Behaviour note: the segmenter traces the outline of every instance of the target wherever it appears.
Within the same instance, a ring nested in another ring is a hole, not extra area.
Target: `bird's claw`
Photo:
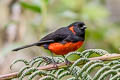
[[[65,62],[67,66],[68,64],[68,66],[72,64],[71,62],[66,59]]]
[[[57,63],[54,61],[53,62],[53,68],[58,69]]]

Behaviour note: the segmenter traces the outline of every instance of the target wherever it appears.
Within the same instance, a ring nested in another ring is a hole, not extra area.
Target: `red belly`
[[[75,43],[69,42],[65,44],[57,43],[51,43],[48,48],[50,51],[58,55],[64,55],[68,53],[76,50],[82,46],[83,42],[84,41],[80,41]]]

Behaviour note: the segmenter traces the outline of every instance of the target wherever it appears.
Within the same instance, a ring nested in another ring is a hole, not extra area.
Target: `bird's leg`
[[[66,65],[70,66],[69,65],[72,63],[66,58],[65,58],[64,54],[63,56],[65,60]]]
[[[57,63],[58,62],[55,62],[52,51],[51,53],[53,65],[54,68],[58,68]]]

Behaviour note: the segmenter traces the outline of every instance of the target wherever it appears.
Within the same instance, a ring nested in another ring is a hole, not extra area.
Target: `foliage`
[[[52,58],[48,56],[44,57],[38,57],[31,59],[33,60],[28,61],[24,60],[18,60],[14,61],[11,67],[17,62],[21,62],[25,63],[25,67],[24,67],[20,70],[18,78],[20,79],[18,80],[23,80],[24,78],[24,77],[28,76],[28,80],[32,80],[34,78],[38,75],[40,76],[40,79],[38,80],[62,80],[67,77],[67,80],[105,80],[109,78],[111,80],[115,80],[120,79],[120,60],[115,60],[107,62],[108,63],[101,61],[103,60],[89,60],[89,58],[92,54],[96,54],[100,56],[106,55],[110,54],[106,51],[101,49],[90,49],[86,50],[82,52],[72,52],[69,54],[65,56],[67,58],[72,55],[75,54],[79,56],[80,58],[75,61],[72,65],[68,66],[64,66],[57,69],[45,70],[40,70],[37,68],[43,65],[47,65],[52,63]],[[63,58],[61,57],[54,57],[54,59],[58,64],[61,63],[65,62]],[[82,66],[80,65],[85,64]],[[96,73],[93,72],[97,71],[96,72]]]
[[[21,6],[22,6],[27,9],[29,9],[35,12],[39,12],[40,14],[41,10],[41,9],[38,5],[26,3],[22,1],[20,2]]]
[[[53,30],[54,30],[61,27],[66,26],[73,22],[78,21],[84,21],[87,27],[85,43],[80,49],[79,51],[90,48],[97,48],[106,49],[107,51],[114,52],[119,52],[118,48],[120,48],[120,27],[118,14],[119,4],[118,0],[114,0],[114,3],[111,3],[112,0],[1,0],[0,5],[0,11],[1,15],[0,22],[0,37],[1,35],[0,42],[0,48],[1,54],[0,58],[1,70],[0,70],[2,75],[2,73],[6,73],[8,72],[7,65],[5,68],[4,63],[9,65],[12,62],[8,62],[15,57],[17,59],[19,58],[19,54],[8,54],[10,53],[14,53],[10,51],[16,47],[31,43],[31,42],[35,42],[37,41],[47,33],[47,34]],[[14,61],[14,65],[17,62],[21,62],[25,63],[26,66],[21,69],[22,71],[20,74],[24,73],[29,68],[34,72],[35,69],[31,67],[38,67],[42,65],[46,65],[51,63],[52,62],[51,57],[48,57],[47,60],[43,60],[46,58],[40,58],[33,60],[30,61],[22,60],[21,59],[15,62]],[[86,53],[86,51],[81,53],[80,52],[76,52],[68,53],[70,54],[65,56],[70,60],[76,61],[78,58],[84,60],[84,58],[99,56],[105,55],[103,50],[100,54],[94,51],[89,51],[89,49]],[[41,52],[39,48],[34,48],[30,50],[28,49],[21,51],[20,52],[20,57],[22,53],[22,57],[27,56],[27,58],[30,56],[40,56],[42,55],[38,53]],[[99,75],[101,75],[108,70],[110,70],[109,66],[108,66],[101,68],[99,67],[96,69],[100,68],[101,72],[98,69]],[[57,59],[58,63],[64,62],[64,59],[60,57],[53,57]],[[72,78],[69,79],[72,80],[76,78],[76,76],[72,74],[68,76]],[[119,74],[115,75],[110,79],[114,79],[120,76]],[[76,66],[75,69],[81,69],[84,67],[80,65],[81,66]],[[61,71],[65,71],[63,70],[65,69],[61,68],[60,73],[59,72],[55,73],[57,75],[62,73]],[[119,66],[118,64],[115,64],[118,69],[117,71],[120,71]],[[46,74],[44,74],[40,77],[46,78]],[[89,78],[90,78],[92,73],[90,73],[88,77]],[[11,13],[11,10],[16,13],[18,14]],[[56,70],[52,70],[52,73],[56,72]],[[51,75],[48,75],[47,77],[50,78]],[[109,71],[110,73],[113,72],[114,74],[114,71]],[[13,29],[14,25],[17,27]],[[13,27],[10,27],[12,23]],[[25,54],[29,53],[29,56]],[[79,62],[83,64],[83,61]],[[108,63],[104,62],[102,63],[106,64]],[[49,71],[45,70],[45,73],[47,72]],[[9,5],[10,3],[11,7],[7,5]],[[38,73],[35,70],[36,74]],[[110,65],[110,67],[112,66],[114,65]]]
[[[53,29],[53,27],[58,27],[54,25],[58,25],[63,26],[64,23],[66,25],[75,21],[84,21],[86,24],[88,28],[86,32],[86,42],[85,47],[92,48],[99,48],[106,49],[110,51],[118,52],[118,49],[120,45],[119,42],[120,39],[119,38],[120,34],[119,33],[120,31],[119,24],[113,23],[108,20],[109,16],[110,18],[110,13],[108,9],[107,9],[105,4],[100,0],[96,1],[97,0],[90,0],[92,1],[86,0],[75,0],[77,1],[69,0],[62,0],[58,1],[46,0],[30,0],[29,2],[24,0],[22,1],[20,1],[21,6],[26,10],[26,9],[30,10],[34,12],[33,14],[36,14],[36,12],[41,15],[37,15],[35,17],[31,19],[33,21],[31,29],[35,32],[35,35],[38,34],[43,34],[45,31],[50,30],[50,25],[51,25]],[[38,20],[36,24],[36,17],[39,18],[40,18],[40,16],[44,17],[40,19],[37,19]],[[32,21],[28,22],[31,26],[31,22]],[[110,34],[114,35],[115,36],[110,36]],[[37,30],[39,30],[40,31],[35,31]],[[43,21],[42,22],[42,23],[39,22]],[[48,24],[46,23],[49,22]],[[62,25],[60,25],[61,23]],[[42,35],[38,35],[40,36]],[[40,25],[41,24],[43,25]],[[37,33],[38,32],[40,33]]]

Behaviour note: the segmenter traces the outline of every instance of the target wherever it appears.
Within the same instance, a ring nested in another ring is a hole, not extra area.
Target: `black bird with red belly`
[[[50,50],[51,52],[57,54],[55,55],[60,55],[64,56],[64,55],[69,53],[70,52],[74,51],[81,47],[85,39],[85,31],[86,27],[84,23],[85,22],[75,22],[71,24],[66,27],[63,27],[57,30],[56,31],[49,34],[44,37],[39,41],[35,43],[29,45],[25,45],[25,46],[19,48],[13,49],[13,51],[17,51],[22,49],[34,46],[42,46],[46,49]]]

